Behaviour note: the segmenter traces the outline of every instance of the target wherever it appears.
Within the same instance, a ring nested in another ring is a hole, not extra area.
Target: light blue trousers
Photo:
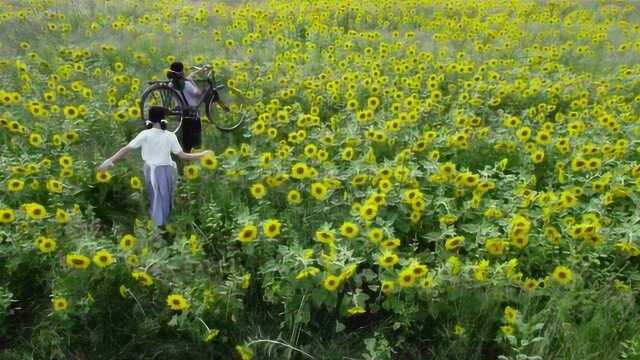
[[[144,170],[145,184],[147,189],[149,200],[149,213],[156,226],[161,226],[167,224],[169,216],[174,204],[174,198],[177,175],[175,167],[168,165],[150,166],[145,163]],[[151,176],[155,176],[155,186],[153,181]],[[153,174],[151,173],[153,169]]]

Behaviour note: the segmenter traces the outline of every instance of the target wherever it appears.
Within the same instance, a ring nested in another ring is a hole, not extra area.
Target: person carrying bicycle
[[[202,96],[203,92],[197,85],[194,80],[195,76],[210,69],[207,66],[191,73],[186,78],[184,74],[184,66],[182,62],[174,62],[170,65],[170,69],[167,73],[167,77],[171,80],[172,87],[176,88],[189,108],[189,115],[185,117],[182,126],[181,134],[182,146],[185,153],[190,153],[192,149],[201,145],[202,141],[202,126],[201,121],[197,107]]]

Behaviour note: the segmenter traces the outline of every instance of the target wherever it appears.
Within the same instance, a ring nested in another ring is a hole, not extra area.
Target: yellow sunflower
[[[218,166],[218,161],[214,154],[209,154],[200,159],[200,163],[202,167],[209,170],[213,170],[217,168]]]
[[[47,182],[46,186],[47,190],[51,193],[62,193],[63,191],[63,183],[55,179],[49,179]]]
[[[98,267],[103,268],[107,267],[113,263],[114,261],[113,256],[107,250],[103,249],[101,250],[100,250],[94,254],[93,261]]]
[[[136,237],[130,234],[126,234],[121,237],[120,242],[120,248],[124,251],[126,252],[132,250],[135,246],[137,242],[137,241]]]
[[[52,299],[52,303],[53,307],[56,312],[59,312],[67,310],[68,306],[68,301],[63,297],[54,297],[56,298]]]
[[[200,168],[195,165],[188,165],[183,168],[183,175],[189,180],[194,180],[198,178]]]
[[[394,265],[398,263],[399,259],[398,255],[394,254],[396,253],[387,252],[378,257],[378,263],[383,267],[389,269],[393,267]]]
[[[568,268],[564,266],[557,266],[554,270],[552,274],[552,276],[555,281],[561,285],[566,285],[570,283],[572,281],[573,277],[573,272]]]
[[[321,201],[325,199],[328,191],[326,186],[323,183],[319,182],[314,182],[311,186],[311,196],[316,199],[316,200]]]
[[[108,171],[98,171],[96,174],[96,180],[101,183],[106,183],[110,181],[112,177],[111,173]]]
[[[340,278],[337,276],[330,274],[329,274],[324,278],[323,283],[323,287],[328,291],[332,292],[336,290],[340,284]]]
[[[23,209],[24,209],[28,217],[35,220],[39,220],[42,219],[47,216],[47,212],[45,208],[41,204],[35,203],[29,203],[23,205]]]
[[[82,270],[86,269],[90,266],[91,262],[91,259],[85,256],[76,254],[74,253],[71,253],[67,254],[65,262],[68,267],[74,269],[78,269]]]
[[[134,190],[138,190],[142,189],[142,182],[140,178],[136,176],[134,176],[130,178],[130,187]]]
[[[13,210],[9,208],[3,208],[1,209],[0,210],[0,224],[7,224],[11,223],[16,220],[15,219],[15,214]]]
[[[261,183],[256,183],[251,186],[250,191],[251,195],[256,199],[261,199],[265,197],[267,193],[266,187]]]
[[[38,236],[35,241],[34,244],[35,246],[40,252],[45,253],[49,253],[55,251],[56,247],[56,241],[53,239],[42,236]]]
[[[411,287],[415,284],[416,278],[416,276],[410,271],[406,271],[406,270],[401,272],[398,276],[398,283],[401,287],[406,288]]]
[[[294,190],[290,190],[287,195],[287,200],[290,204],[295,205],[297,205],[301,203],[302,201],[302,197],[301,193],[297,190],[293,189]]]
[[[11,192],[18,192],[23,190],[24,188],[24,181],[23,181],[19,179],[9,179],[7,182],[7,190]]]
[[[254,241],[257,235],[258,231],[257,227],[255,225],[251,224],[247,224],[239,231],[237,237],[240,242],[244,243],[248,243]]]
[[[167,300],[166,300],[168,307],[172,310],[179,311],[188,309],[190,306],[189,302],[181,295],[179,294],[171,294],[167,296]]]
[[[263,231],[266,237],[270,238],[274,238],[278,236],[280,233],[281,228],[281,224],[279,220],[275,219],[270,219],[266,221],[265,221],[263,225]]]
[[[350,239],[355,237],[357,236],[359,232],[359,228],[357,224],[350,222],[345,222],[340,226],[340,231],[341,235],[345,237]]]
[[[145,286],[149,286],[153,285],[153,278],[147,273],[143,271],[135,270],[131,272],[131,274],[134,279],[140,283]]]

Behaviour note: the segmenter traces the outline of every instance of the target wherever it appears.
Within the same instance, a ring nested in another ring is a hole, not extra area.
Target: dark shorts
[[[201,121],[199,115],[195,118],[188,117],[183,119],[181,129],[182,134],[181,135],[183,151],[189,153],[195,147],[199,147],[202,142],[202,128]]]

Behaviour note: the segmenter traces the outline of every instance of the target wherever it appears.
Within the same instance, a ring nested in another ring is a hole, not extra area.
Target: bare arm
[[[211,153],[211,150],[206,150],[201,152],[195,153],[186,153],[182,151],[176,154],[179,158],[186,160],[197,160],[205,156],[210,153]]]
[[[129,153],[131,149],[127,146],[125,146],[120,149],[111,157],[105,160],[98,168],[99,171],[104,171],[114,165],[114,162],[118,161]]]
[[[187,76],[187,79],[193,80],[195,76],[207,71],[211,69],[211,66],[209,65],[205,65],[203,66],[192,72]]]
[[[208,71],[212,69],[210,65],[204,65],[204,66],[192,72],[187,76],[187,80],[191,82],[197,92],[196,96],[200,97],[201,95],[202,97],[203,92],[197,85],[194,80],[195,80],[196,75],[199,75]]]

